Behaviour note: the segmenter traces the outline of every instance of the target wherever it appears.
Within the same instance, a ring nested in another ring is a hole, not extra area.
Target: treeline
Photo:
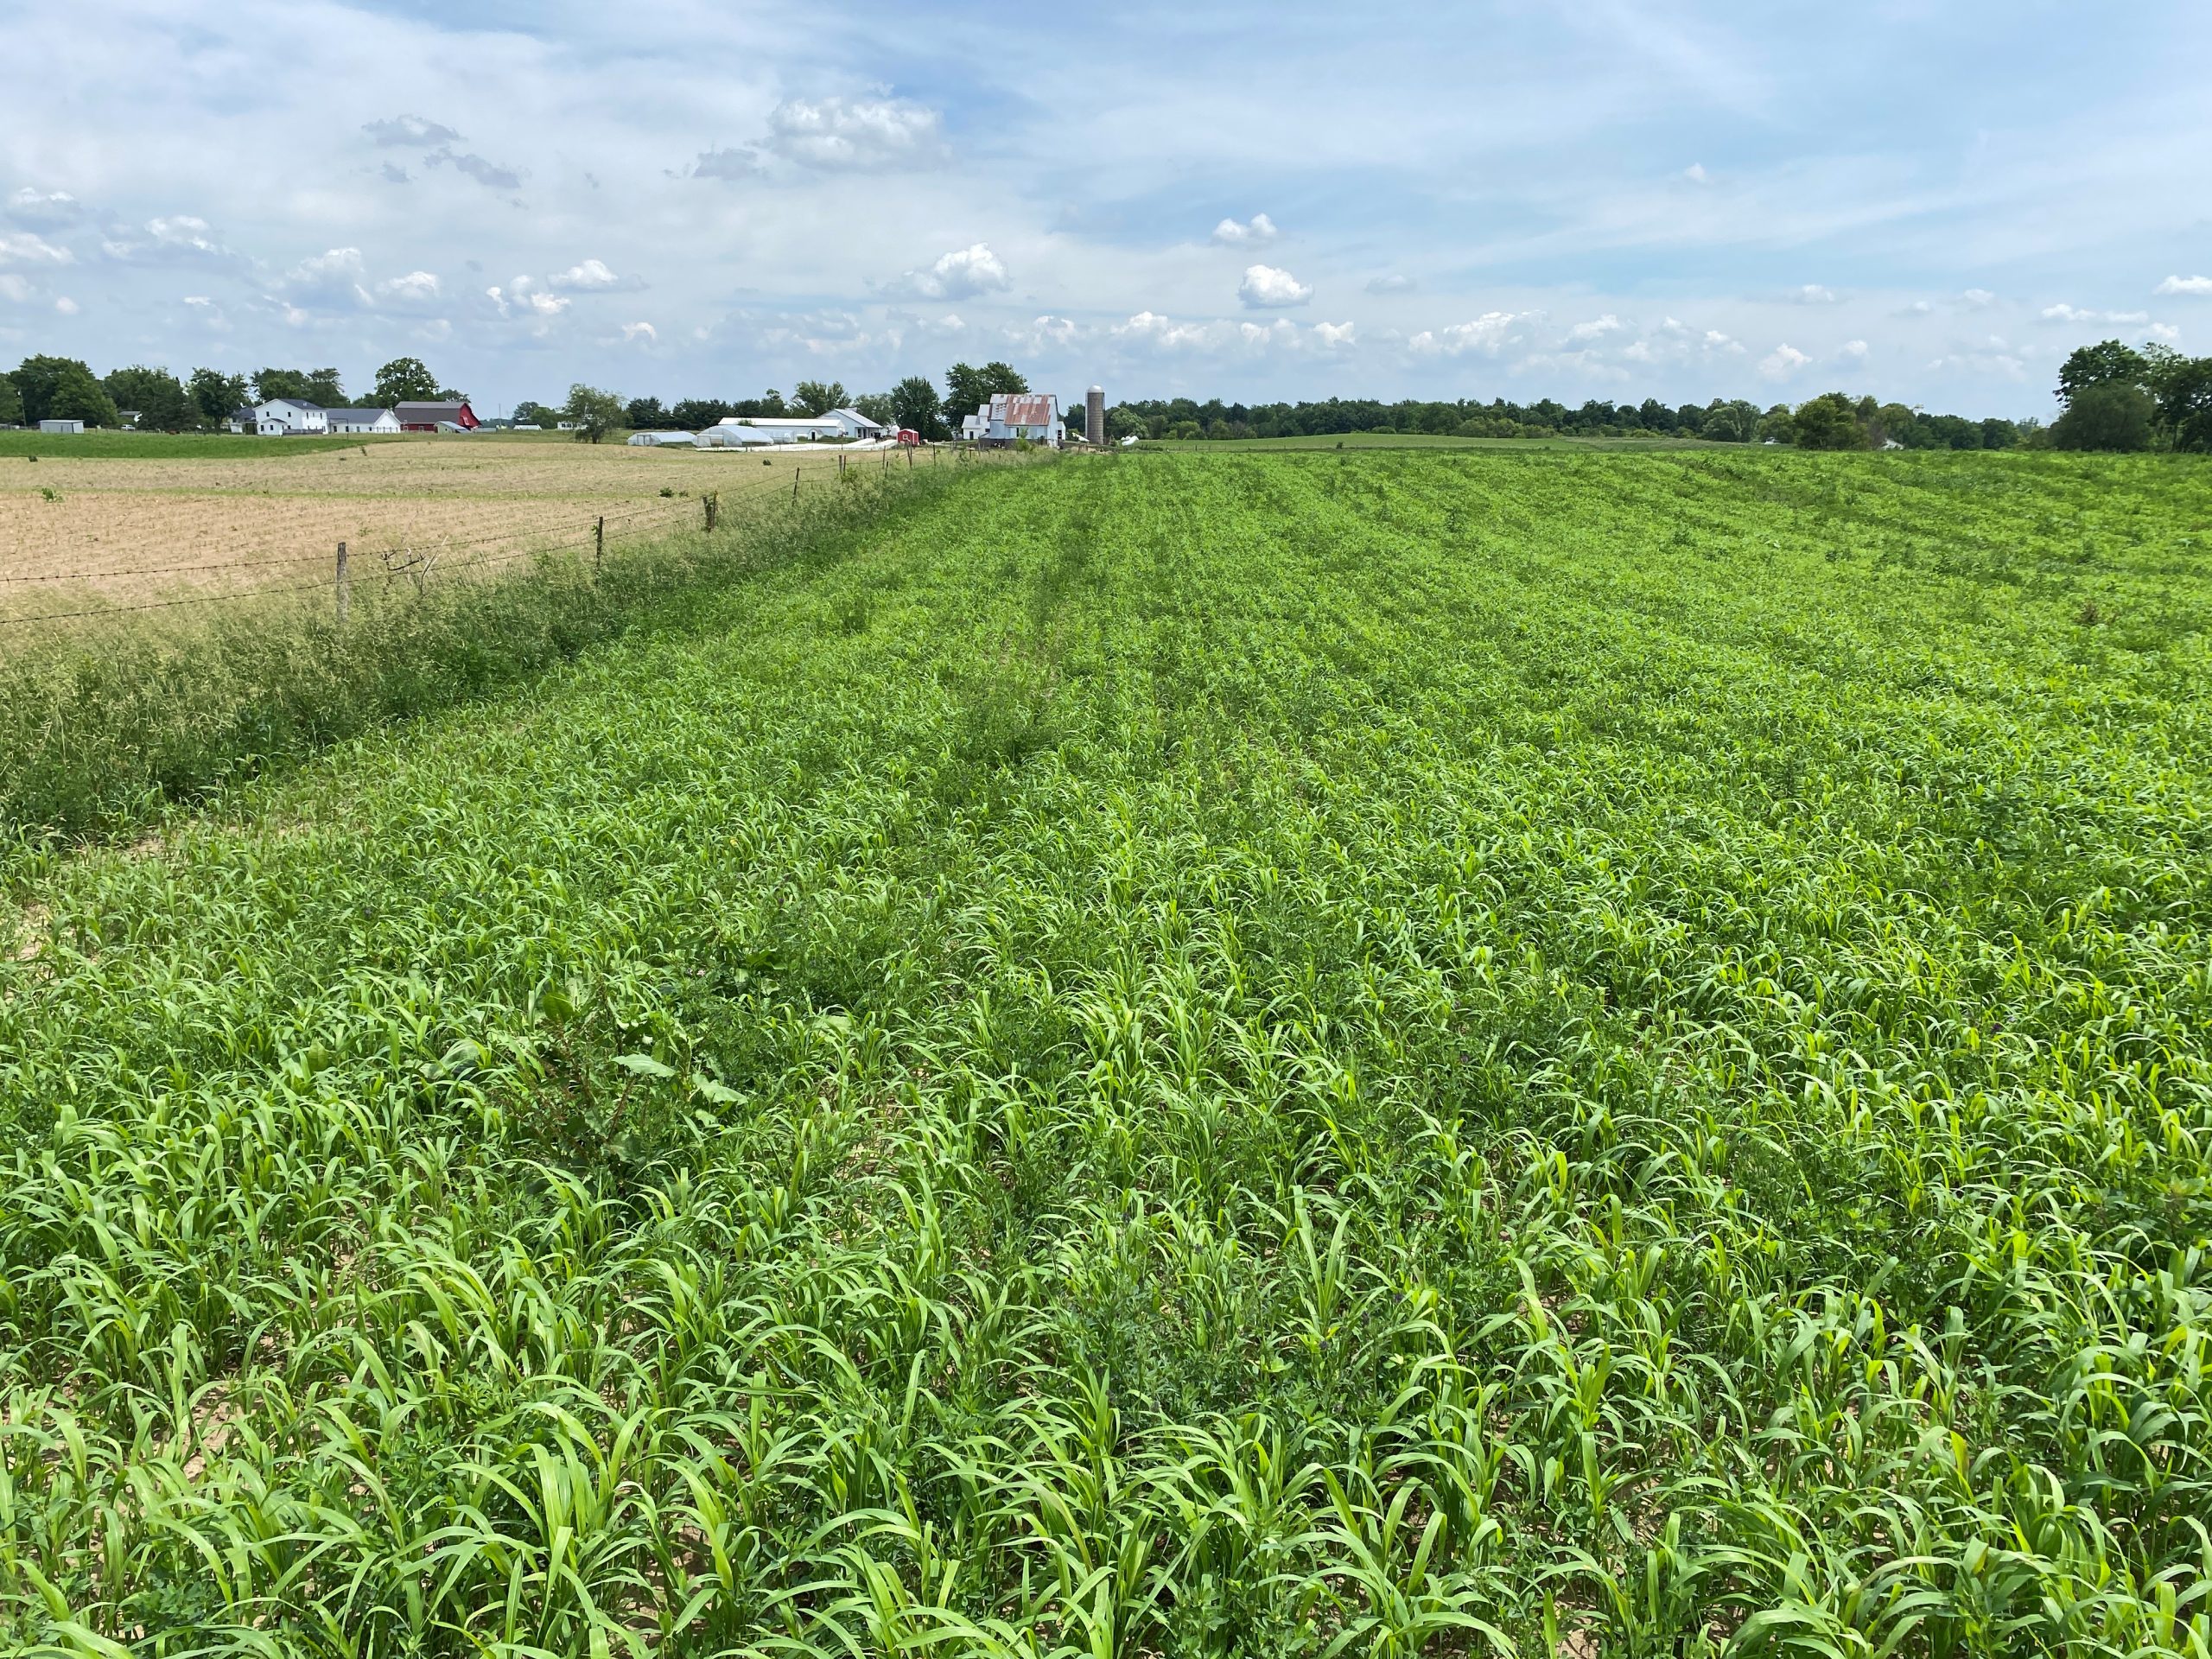
[[[1666,436],[1739,443],[1771,442],[1820,448],[1881,448],[1891,443],[1911,449],[2003,449],[2031,440],[2037,423],[1930,414],[1898,404],[1833,393],[1796,409],[1783,404],[1764,410],[1746,400],[1721,400],[1671,407],[1649,397],[1637,404],[1592,399],[1573,409],[1549,398],[1527,404],[1508,402],[1339,399],[1254,405],[1184,398],[1124,402],[1108,412],[1111,434],[1163,439],[1217,440],[1381,433],[1485,438],[1626,437]],[[1800,421],[1804,408],[1815,410],[1810,421]]]
[[[1339,399],[1251,405],[1185,398],[1124,402],[1109,411],[1110,435],[1197,441],[1382,433],[1496,438],[1666,436],[1738,443],[1770,442],[1816,449],[2000,450],[2020,447],[2117,451],[2212,451],[2212,357],[2193,359],[2156,343],[2139,351],[2115,340],[2075,350],[2062,369],[2056,395],[2064,411],[2054,423],[1936,414],[1900,404],[1833,391],[1794,406],[1781,403],[1764,410],[1744,399],[1669,406],[1649,397],[1637,404],[1592,399],[1573,409],[1548,398],[1528,405],[1508,402]],[[1081,409],[1069,410],[1070,430],[1079,429]]]
[[[89,427],[113,428],[124,425],[123,411],[132,411],[138,429],[171,433],[219,429],[243,407],[278,398],[296,398],[327,409],[350,405],[339,370],[264,367],[249,375],[197,367],[183,380],[167,369],[133,365],[99,377],[83,360],[36,354],[0,377],[0,425],[32,425],[47,419],[79,420]],[[397,359],[378,370],[369,400],[375,407],[391,407],[404,401],[462,400],[466,394],[443,388],[420,359]]]
[[[788,400],[774,388],[753,399],[684,398],[665,407],[658,397],[635,397],[622,404],[623,423],[632,430],[700,430],[728,418],[768,418],[788,416],[815,416],[847,406],[886,426],[913,430],[925,439],[937,440],[957,432],[961,421],[995,395],[1030,391],[1029,381],[1008,363],[995,360],[981,366],[956,362],[945,373],[944,391],[926,375],[907,376],[885,392],[850,394],[840,381],[800,381]],[[575,423],[574,391],[569,404],[557,410],[533,401],[517,405],[517,420],[546,424],[565,418]],[[1079,422],[1081,399],[1071,418]]]

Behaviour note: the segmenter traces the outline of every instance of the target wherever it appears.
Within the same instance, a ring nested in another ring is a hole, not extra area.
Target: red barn
[[[395,411],[403,430],[413,432],[434,432],[448,426],[465,430],[474,430],[481,424],[466,400],[456,402],[403,402],[397,404]]]

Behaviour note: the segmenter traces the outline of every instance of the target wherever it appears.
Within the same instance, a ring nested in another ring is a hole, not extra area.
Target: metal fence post
[[[346,624],[350,608],[350,582],[347,543],[341,540],[337,545],[335,568],[335,614],[338,626],[342,628]]]

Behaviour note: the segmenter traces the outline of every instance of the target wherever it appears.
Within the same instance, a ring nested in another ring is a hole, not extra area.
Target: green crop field
[[[1479,450],[1249,455],[1192,447],[954,476],[834,556],[766,567],[491,699],[378,731],[96,848],[17,847],[0,919],[0,1647],[77,1655],[2195,1655],[2212,1649],[2212,470],[2184,459]]]

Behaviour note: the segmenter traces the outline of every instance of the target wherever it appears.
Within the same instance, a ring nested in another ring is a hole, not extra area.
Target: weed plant
[[[138,846],[37,860],[0,992],[0,1632],[17,1649],[86,1655],[2193,1655],[2212,1649],[2212,760],[2202,468],[2070,458],[1590,456],[1540,454],[1096,457],[917,497],[878,532],[688,600],[685,626],[601,641],[514,694],[353,740]]]

